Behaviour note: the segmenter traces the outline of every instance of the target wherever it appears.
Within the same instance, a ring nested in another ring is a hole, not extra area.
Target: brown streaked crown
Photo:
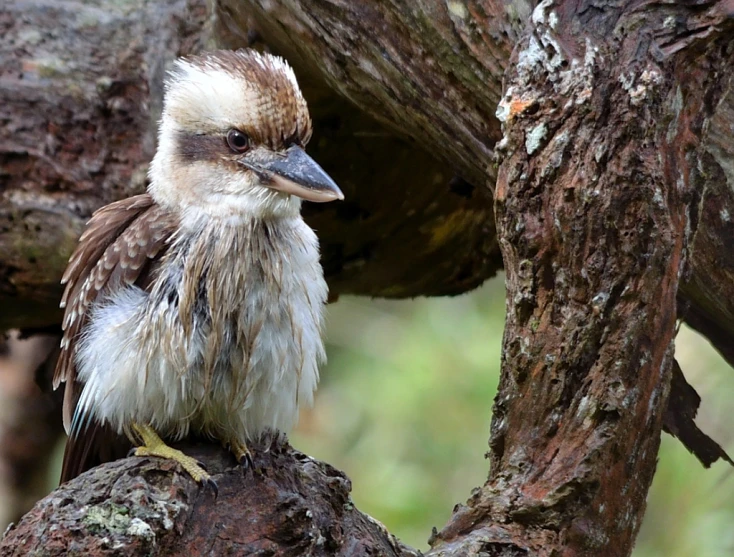
[[[195,111],[202,107],[199,115],[193,114],[199,129],[185,130],[207,134],[223,134],[230,128],[235,128],[247,134],[254,144],[280,150],[294,143],[305,145],[310,138],[312,129],[307,106],[299,88],[292,69],[282,58],[249,50],[219,50],[185,58],[178,61],[166,85],[174,104],[176,95],[187,95],[190,110]],[[208,78],[214,80],[221,74],[231,77],[230,91],[219,90],[218,103],[230,103],[223,112],[230,118],[219,118],[211,114],[209,120],[204,112],[207,108],[208,94],[200,85]],[[196,93],[201,93],[201,98],[197,104]]]

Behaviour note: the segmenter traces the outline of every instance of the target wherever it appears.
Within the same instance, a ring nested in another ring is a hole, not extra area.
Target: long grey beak
[[[272,189],[296,196],[308,201],[317,202],[327,202],[345,199],[342,191],[326,172],[299,146],[292,146],[285,151],[285,156],[275,158],[272,160],[255,163],[242,161],[244,165],[258,173],[260,179],[263,185]]]

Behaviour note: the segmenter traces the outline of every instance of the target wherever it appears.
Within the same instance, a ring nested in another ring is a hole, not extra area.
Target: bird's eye
[[[248,136],[239,130],[231,129],[227,134],[227,144],[232,151],[238,153],[245,153],[250,147],[250,141]]]

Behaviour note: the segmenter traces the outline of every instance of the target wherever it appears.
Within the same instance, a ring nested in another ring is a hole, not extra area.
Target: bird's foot
[[[231,440],[228,444],[230,452],[234,455],[238,463],[246,469],[254,469],[252,454],[245,443],[238,440]]]
[[[212,489],[216,498],[218,491],[218,487],[216,483],[206,471],[201,463],[192,457],[185,454],[181,451],[168,446],[149,425],[133,424],[132,428],[142,441],[143,445],[136,448],[132,451],[132,455],[140,457],[158,457],[173,460],[180,464],[183,469],[197,482]]]

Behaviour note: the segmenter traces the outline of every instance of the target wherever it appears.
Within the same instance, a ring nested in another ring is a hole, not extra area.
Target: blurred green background
[[[353,481],[353,500],[359,509],[377,518],[406,543],[425,550],[432,525],[440,529],[447,521],[454,504],[466,501],[471,489],[484,483],[489,465],[485,459],[492,403],[498,381],[504,314],[504,285],[500,276],[471,294],[453,298],[392,301],[346,298],[330,306],[328,330],[329,365],[324,369],[314,410],[303,414],[297,433],[291,436],[294,446],[345,471]],[[729,467],[718,462],[708,471],[675,440],[664,434],[659,464],[634,557],[717,557],[734,555],[734,478]],[[704,399],[697,423],[732,454],[734,439],[728,422],[733,409],[734,373],[703,338],[684,328],[678,336],[677,356],[688,379]]]

